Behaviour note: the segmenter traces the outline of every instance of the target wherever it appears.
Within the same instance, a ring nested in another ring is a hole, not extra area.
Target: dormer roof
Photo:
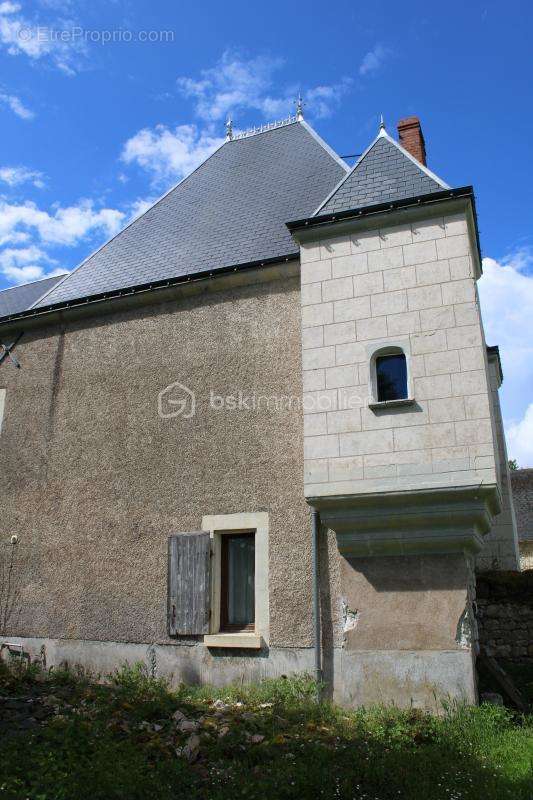
[[[314,212],[315,217],[343,212],[363,207],[391,202],[442,191],[451,187],[418,161],[394,139],[388,133],[382,125],[377,136],[361,156],[348,174],[344,176],[338,184]]]

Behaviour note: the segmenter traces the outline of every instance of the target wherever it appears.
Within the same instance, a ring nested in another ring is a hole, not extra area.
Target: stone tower
[[[411,690],[413,702],[427,703],[428,693],[453,694],[471,701],[475,697],[474,664],[476,634],[472,611],[475,560],[502,509],[502,480],[497,427],[502,422],[496,411],[476,285],[482,271],[473,188],[452,189],[425,166],[425,144],[416,117],[399,123],[401,146],[381,126],[377,137],[311,218],[288,224],[301,251],[302,345],[304,403],[305,491],[307,502],[319,511],[323,527],[334,532],[340,556],[340,580],[343,606],[353,623],[346,627],[339,668],[353,675],[340,700],[362,702],[395,700]],[[501,536],[507,537],[506,567],[516,558],[511,524]]]

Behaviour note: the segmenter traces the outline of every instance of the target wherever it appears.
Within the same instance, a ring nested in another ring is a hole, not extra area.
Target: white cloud
[[[365,54],[359,67],[359,74],[363,76],[377,72],[383,65],[386,59],[392,54],[390,49],[385,47],[381,44],[377,43],[374,48]]]
[[[79,61],[86,51],[86,45],[84,39],[75,33],[81,29],[74,22],[67,20],[55,20],[46,24],[29,20],[21,14],[21,5],[13,2],[1,2],[0,7],[0,43],[9,55],[14,56],[24,55],[34,62],[46,59],[65,74],[74,75],[79,66]]]
[[[15,3],[9,2],[2,2],[0,5],[0,15],[15,13],[20,10],[20,5]]]
[[[66,273],[65,269],[56,266],[57,262],[39,247],[32,245],[26,248],[11,249],[7,248],[0,252],[0,272],[12,283],[18,284]]]
[[[28,201],[22,204],[12,204],[0,199],[0,245],[17,241],[18,234],[30,232],[38,236],[41,241],[48,244],[73,245],[96,231],[102,231],[109,236],[113,235],[118,231],[125,216],[123,212],[109,208],[95,209],[92,201],[82,200],[76,205],[66,207],[56,206],[51,213],[39,209],[36,204]]]
[[[225,51],[216,66],[201,71],[199,79],[180,77],[177,81],[178,87],[185,96],[194,99],[196,114],[205,121],[214,122],[223,119],[230,113],[235,114],[242,110],[250,109],[258,111],[268,120],[290,115],[295,110],[294,105],[298,90],[297,86],[288,86],[274,92],[274,76],[284,65],[283,58],[260,56],[248,60],[233,52]],[[350,87],[351,81],[345,78],[335,84],[312,87],[303,92],[309,116],[313,118],[329,116],[342,97]]]
[[[17,249],[7,248],[0,252],[0,270],[5,277],[12,283],[22,283],[39,279],[45,276],[49,276],[61,273],[65,271],[54,267],[51,271],[46,270],[49,265],[54,265],[55,261],[48,256],[44,251],[35,245],[32,245],[26,248],[21,248]]]
[[[15,267],[5,271],[5,276],[13,284],[23,284],[51,277],[65,274],[68,270],[62,268],[58,268],[48,271],[37,265],[27,265],[20,267]]]
[[[517,381],[526,377],[533,378],[533,337],[524,335],[530,328],[533,317],[533,276],[525,271],[529,262],[527,251],[521,251],[499,262],[491,258],[483,258],[483,276],[478,283],[486,337],[488,344],[498,344],[505,356],[504,367],[505,375]]]
[[[0,167],[0,180],[12,187],[16,187],[26,183],[30,183],[37,188],[44,188],[44,176],[41,172],[29,169],[23,166],[15,166],[13,167]]]
[[[157,125],[154,129],[142,129],[125,143],[121,156],[122,161],[129,164],[135,163],[152,174],[155,182],[160,183],[171,178],[176,180],[188,174],[207,158],[224,141],[206,132],[199,131],[195,125],[181,125],[172,130],[163,125]]]
[[[117,233],[126,217],[124,212],[109,208],[96,209],[90,200],[80,200],[78,204],[66,207],[56,206],[49,211],[42,210],[34,203],[11,204],[0,198],[0,262],[0,272],[10,283],[19,283],[65,272],[64,268],[57,266],[57,259],[49,255],[48,250],[57,246],[72,246],[99,233],[109,237]]]
[[[533,413],[529,402],[533,395],[533,338],[529,334],[533,317],[533,275],[530,268],[533,263],[533,252],[526,247],[499,261],[491,258],[483,258],[483,275],[478,284],[487,344],[497,344],[500,348],[504,377],[502,389],[502,403],[510,458],[516,458],[521,466],[533,465],[533,435],[526,436],[530,428]]]
[[[508,424],[506,428],[506,435],[509,457],[517,460],[519,467],[529,467],[533,466],[533,403],[530,403],[522,419],[518,422]]]
[[[310,89],[305,92],[305,104],[309,109],[312,117],[318,119],[329,117],[335,108],[339,106],[343,96],[350,90],[351,84],[351,80],[347,78],[343,78],[338,84],[318,86]]]
[[[259,111],[265,119],[274,120],[294,113],[298,88],[293,86],[274,92],[274,75],[284,64],[281,58],[260,56],[247,60],[230,51],[225,51],[216,66],[201,71],[199,78],[181,77],[176,80],[182,94],[194,101],[196,115],[203,120],[203,126],[185,124],[170,128],[162,124],[140,130],[125,143],[120,158],[126,164],[136,164],[152,174],[154,185],[160,185],[171,180],[177,180],[189,174],[222,144],[224,137],[217,135],[223,126],[216,127],[216,123],[232,114],[247,110]],[[312,118],[328,117],[351,86],[351,79],[345,78],[334,84],[311,87],[304,94],[306,110]]]
[[[187,77],[181,77],[177,79],[178,86],[185,96],[194,98],[196,102],[196,112],[201,118],[211,121],[218,120],[226,116],[229,111],[235,111],[240,108],[256,108],[263,110],[265,102],[272,103],[272,99],[266,96],[272,84],[272,75],[283,66],[283,59],[260,56],[247,61],[226,50],[215,67],[201,71],[201,78],[197,80]]]
[[[27,108],[17,96],[6,93],[7,92],[0,91],[0,103],[6,106],[21,119],[29,120],[33,119],[35,115],[34,112]]]

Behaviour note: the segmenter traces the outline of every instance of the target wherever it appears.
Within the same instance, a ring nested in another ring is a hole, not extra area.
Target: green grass
[[[6,720],[10,703],[0,705],[0,799],[61,800],[168,800],[176,798],[226,800],[244,798],[301,800],[306,798],[384,800],[532,800],[533,719],[519,717],[502,708],[485,705],[479,708],[456,706],[445,709],[439,718],[414,709],[374,708],[349,712],[327,703],[315,703],[315,685],[306,675],[223,689],[183,686],[173,692],[164,680],[152,680],[141,665],[124,668],[103,682],[81,672],[57,671],[43,672],[34,667],[8,669],[0,663],[0,697],[38,698],[44,717],[25,730]],[[199,748],[191,763],[180,750],[192,734],[178,730],[173,714],[178,710],[197,723]]]

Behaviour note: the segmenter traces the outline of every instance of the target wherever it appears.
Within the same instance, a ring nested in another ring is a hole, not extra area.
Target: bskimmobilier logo
[[[363,405],[358,386],[351,389],[327,390],[310,392],[299,395],[269,393],[253,390],[240,390],[234,394],[220,394],[211,389],[200,397],[202,410],[209,412],[275,413],[282,414],[298,412],[306,414],[354,409]],[[197,396],[188,386],[180,381],[174,381],[160,391],[157,398],[158,417],[166,420],[180,417],[188,420],[195,417],[198,405]]]
[[[158,414],[161,419],[171,419],[182,416],[185,419],[190,419],[194,417],[196,412],[196,398],[195,393],[179,381],[175,381],[167,386],[158,393]]]

